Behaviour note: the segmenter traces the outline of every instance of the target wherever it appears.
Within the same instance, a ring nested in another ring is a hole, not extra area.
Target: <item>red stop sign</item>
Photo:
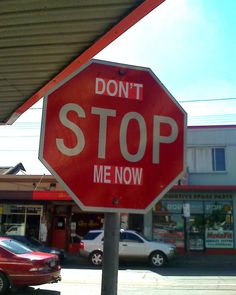
[[[186,113],[165,88],[150,69],[93,60],[86,65],[45,98],[44,105],[39,158],[83,210],[111,212],[146,212],[176,183],[184,171]]]

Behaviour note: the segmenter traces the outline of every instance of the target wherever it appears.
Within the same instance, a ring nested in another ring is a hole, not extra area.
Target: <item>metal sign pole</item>
[[[119,262],[119,246],[120,224],[120,213],[105,213],[104,232],[104,241],[103,256],[102,279],[101,295],[117,295],[118,270]]]

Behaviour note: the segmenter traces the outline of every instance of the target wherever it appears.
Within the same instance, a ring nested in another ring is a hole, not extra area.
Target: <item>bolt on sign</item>
[[[44,98],[39,157],[42,162],[83,210],[111,212],[128,212],[145,213],[174,185],[183,174],[185,169],[185,151],[186,113],[151,70],[146,68],[95,60],[91,61],[80,69]]]

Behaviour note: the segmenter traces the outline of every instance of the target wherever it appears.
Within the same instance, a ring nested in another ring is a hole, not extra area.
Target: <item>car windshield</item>
[[[32,251],[31,249],[16,241],[9,239],[5,239],[7,240],[1,240],[0,242],[0,246],[5,249],[15,254],[22,254],[31,253]]]

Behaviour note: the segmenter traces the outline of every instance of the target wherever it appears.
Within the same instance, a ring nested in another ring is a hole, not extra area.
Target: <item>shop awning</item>
[[[5,0],[0,2],[0,76],[0,124],[11,124],[24,112],[42,97],[48,91],[76,69],[85,63],[119,36],[165,0],[148,0],[144,1],[136,0],[44,0],[37,1],[33,0]]]

